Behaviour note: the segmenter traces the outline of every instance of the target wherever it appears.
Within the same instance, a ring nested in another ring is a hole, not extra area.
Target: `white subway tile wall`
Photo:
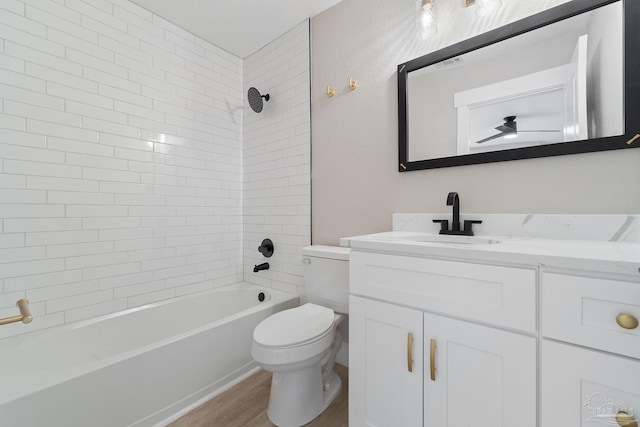
[[[265,103],[262,113],[254,113],[245,102],[244,115],[244,277],[246,281],[305,296],[303,276],[302,248],[311,243],[310,136],[310,110],[309,21],[304,21],[281,37],[244,60],[244,93],[253,85],[263,94],[270,94],[270,100]],[[264,257],[256,250],[264,238],[269,238],[273,241],[275,249],[273,256],[269,258]],[[269,261],[270,270],[253,273],[254,265]]]
[[[14,324],[0,327],[0,339],[243,280],[243,117],[244,113],[243,61],[125,0],[1,0],[0,13],[0,318],[17,314],[15,303],[20,298],[29,298],[34,320],[31,325]],[[299,186],[308,186],[309,153],[299,146],[308,143],[308,29],[306,24],[247,61],[252,74],[247,80],[273,91],[274,101],[261,116],[250,116],[246,143],[248,172],[248,245],[265,233],[280,245],[275,278],[293,286],[287,290],[296,291],[298,269],[294,264],[298,244],[308,243],[309,196],[292,192]],[[306,102],[307,110],[294,116],[284,110]],[[273,206],[267,203],[266,191],[275,191]],[[298,94],[297,79],[305,88]],[[282,67],[277,76],[267,76]]]

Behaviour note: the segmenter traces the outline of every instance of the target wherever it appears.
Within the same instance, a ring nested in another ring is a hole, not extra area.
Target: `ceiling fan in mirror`
[[[504,123],[494,128],[499,131],[499,133],[480,140],[475,142],[476,144],[480,144],[499,138],[503,137],[507,138],[512,137],[516,137],[520,132],[525,133],[541,133],[558,132],[562,132],[562,130],[535,129],[529,130],[519,130],[517,124],[516,120],[517,116],[513,115],[511,116],[504,117]]]

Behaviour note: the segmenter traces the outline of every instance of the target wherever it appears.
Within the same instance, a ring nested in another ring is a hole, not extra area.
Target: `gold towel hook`
[[[349,78],[349,86],[350,90],[355,90],[357,87],[357,83],[356,81]]]
[[[327,94],[329,97],[333,97],[335,94],[335,90],[328,85],[327,88]]]
[[[28,306],[28,299],[21,299],[17,301],[16,305],[19,309],[21,314],[19,315],[0,319],[0,325],[4,325],[7,324],[21,321],[26,324],[30,323],[33,319]]]

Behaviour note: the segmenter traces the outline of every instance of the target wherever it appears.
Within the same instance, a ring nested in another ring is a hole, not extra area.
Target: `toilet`
[[[348,259],[350,250],[347,248],[315,245],[303,248],[304,275],[307,303],[299,307],[278,312],[264,320],[255,328],[253,336],[252,355],[257,364],[273,374],[267,416],[278,427],[299,427],[311,421],[323,412],[341,391],[341,380],[333,369],[336,355],[342,343],[342,334],[336,329],[348,313],[349,277]]]

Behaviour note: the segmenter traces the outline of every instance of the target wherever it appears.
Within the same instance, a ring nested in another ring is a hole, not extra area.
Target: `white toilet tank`
[[[333,309],[337,313],[348,313],[349,283],[349,258],[350,248],[316,245],[303,248],[303,253],[305,288],[308,302],[316,304]]]

